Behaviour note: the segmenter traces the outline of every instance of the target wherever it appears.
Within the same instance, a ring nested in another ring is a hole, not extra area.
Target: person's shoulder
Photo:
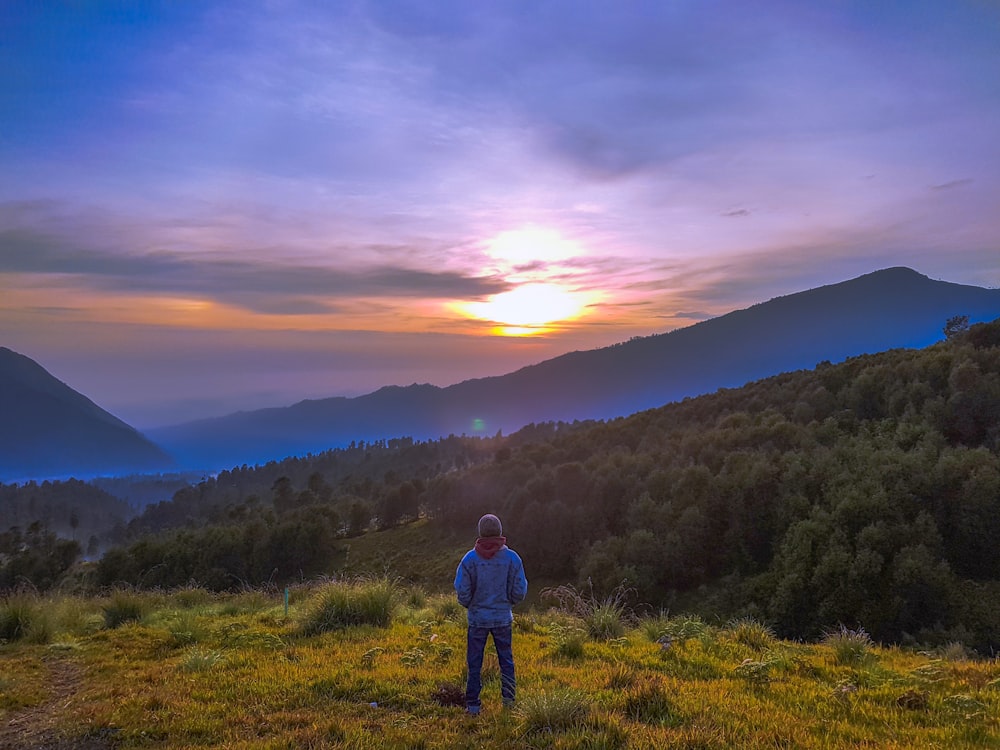
[[[520,563],[521,559],[517,552],[509,547],[505,547],[505,551],[509,558],[516,561]]]
[[[478,556],[474,548],[467,551],[462,558],[462,563],[464,563],[471,560],[478,559]]]

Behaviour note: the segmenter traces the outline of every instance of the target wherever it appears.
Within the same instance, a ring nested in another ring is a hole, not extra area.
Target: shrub
[[[941,646],[938,650],[942,658],[946,661],[961,662],[973,658],[973,654],[966,647],[963,643],[954,641]]]
[[[350,582],[329,583],[319,592],[301,625],[304,635],[314,635],[351,626],[366,625],[386,627],[390,624],[399,593],[398,586],[386,579],[366,579]]]
[[[826,633],[822,642],[834,651],[835,662],[839,665],[855,665],[862,664],[870,658],[870,650],[873,645],[871,638],[863,628],[852,630],[842,625],[837,630]]]

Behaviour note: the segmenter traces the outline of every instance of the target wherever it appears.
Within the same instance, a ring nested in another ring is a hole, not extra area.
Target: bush
[[[364,625],[388,627],[399,596],[399,589],[394,583],[386,579],[363,579],[358,581],[332,583],[322,588],[301,624],[303,635],[314,635],[351,626]]]

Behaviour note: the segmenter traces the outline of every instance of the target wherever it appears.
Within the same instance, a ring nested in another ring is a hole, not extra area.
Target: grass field
[[[612,602],[587,602],[572,615],[565,608],[518,613],[514,627],[519,700],[514,710],[502,710],[495,656],[486,663],[482,715],[468,718],[459,704],[464,678],[464,611],[447,595],[432,595],[384,579],[306,584],[290,591],[287,616],[282,592],[216,595],[194,588],[165,593],[114,592],[103,598],[15,596],[0,607],[0,624],[8,640],[0,649],[0,747],[99,748],[735,748],[1000,748],[1000,662],[968,659],[958,646],[933,654],[877,648],[863,634],[840,630],[819,644],[783,643],[753,619],[713,627],[695,618],[662,616],[635,620]]]

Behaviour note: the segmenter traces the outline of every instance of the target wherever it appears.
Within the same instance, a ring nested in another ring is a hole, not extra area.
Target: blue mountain
[[[174,466],[171,457],[144,436],[50,374],[32,359],[0,346],[0,482],[72,476],[85,477],[106,474],[160,471]]]
[[[470,380],[443,388],[430,385],[390,386],[357,398],[340,397],[304,401],[288,407],[246,412],[149,431],[151,436],[189,467],[212,470],[317,452],[357,441],[407,436],[425,440],[453,434],[491,434],[514,431],[529,423],[613,418],[781,373],[895,348],[921,348],[943,338],[943,326],[950,317],[967,315],[972,323],[1000,318],[1000,291],[933,280],[908,268],[890,268],[836,284],[784,296],[674,331],[595,350],[574,352],[501,376]]]

